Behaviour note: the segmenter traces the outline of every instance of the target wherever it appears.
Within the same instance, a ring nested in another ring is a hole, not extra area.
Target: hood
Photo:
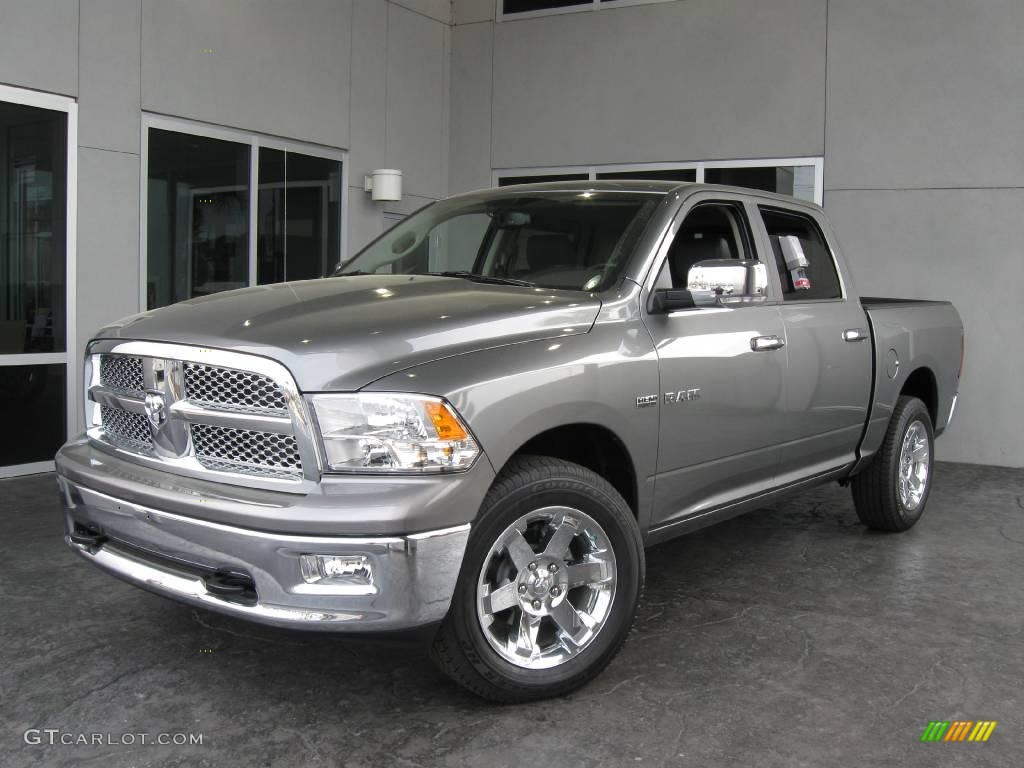
[[[200,345],[266,356],[287,365],[302,391],[352,391],[394,372],[444,357],[514,343],[588,332],[596,318],[601,301],[583,292],[475,283],[461,278],[403,275],[369,275],[329,278],[248,288],[195,299],[133,316],[104,328],[97,337]]]

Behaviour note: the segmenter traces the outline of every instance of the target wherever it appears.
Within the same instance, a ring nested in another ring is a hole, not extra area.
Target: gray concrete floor
[[[702,766],[1019,766],[1024,748],[1022,608],[1024,573],[1024,471],[942,464],[923,523],[905,535],[874,534],[858,525],[847,491],[831,485],[651,550],[647,592],[634,630],[622,654],[595,683],[566,699],[519,707],[493,707],[459,690],[432,668],[422,647],[410,642],[357,641],[263,628],[187,608],[117,582],[64,551],[52,475],[0,482],[5,535],[0,564],[2,623],[0,630],[0,765],[74,766],[510,766],[687,765]],[[198,732],[205,744],[193,747],[25,745],[22,734],[28,728],[58,728],[71,733]],[[989,743],[919,743],[925,725],[934,719],[998,720]]]

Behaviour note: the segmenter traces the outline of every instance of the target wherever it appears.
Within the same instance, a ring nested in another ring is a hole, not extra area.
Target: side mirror
[[[665,314],[678,310],[691,309],[697,306],[693,296],[689,290],[673,289],[655,289],[651,295],[649,310],[651,314]]]
[[[698,301],[702,298],[707,298],[720,305],[743,303],[756,303],[765,301],[768,283],[766,270],[764,264],[754,260],[712,259],[695,263],[688,272],[687,289]]]

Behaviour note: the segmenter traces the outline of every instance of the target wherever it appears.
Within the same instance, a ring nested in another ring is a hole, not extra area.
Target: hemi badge
[[[659,400],[658,395],[644,395],[636,397],[636,407],[641,408],[653,406],[657,405]]]

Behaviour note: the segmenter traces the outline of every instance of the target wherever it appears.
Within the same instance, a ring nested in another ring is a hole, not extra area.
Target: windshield
[[[437,202],[411,215],[340,267],[334,274],[447,274],[451,276],[544,287],[588,291],[599,291],[615,282],[661,195],[591,191],[555,191],[512,194],[487,193]]]

